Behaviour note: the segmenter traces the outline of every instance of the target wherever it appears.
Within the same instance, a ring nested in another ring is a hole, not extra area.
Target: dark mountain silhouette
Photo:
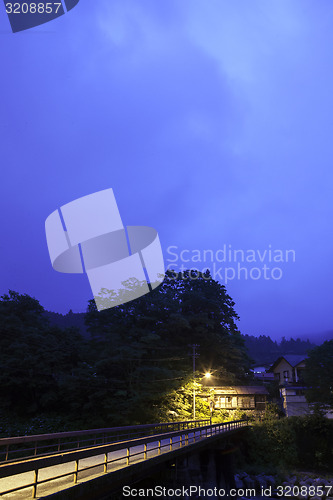
[[[315,343],[298,338],[295,340],[291,337],[289,341],[283,336],[280,342],[274,341],[268,336],[264,335],[257,336],[247,335],[242,335],[245,341],[245,345],[248,351],[249,355],[254,361],[256,365],[263,364],[271,364],[280,356],[284,354],[305,354],[311,349],[317,346]],[[85,325],[85,313],[74,313],[70,310],[66,315],[49,311],[45,311],[45,315],[51,323],[63,328],[70,327],[76,327],[84,338],[88,338],[89,334]]]
[[[244,335],[245,345],[248,351],[249,355],[254,361],[256,365],[260,364],[264,365],[273,363],[278,357],[287,354],[294,354],[301,355],[306,354],[310,350],[317,346],[308,340],[301,340],[300,338],[287,340],[283,336],[280,342],[274,341],[268,336],[262,335],[258,337],[254,336]]]
[[[45,316],[50,322],[50,323],[58,326],[62,328],[72,327],[76,327],[84,338],[89,338],[90,336],[85,325],[85,313],[74,313],[70,310],[66,315],[62,315],[62,314],[49,311],[45,311]]]

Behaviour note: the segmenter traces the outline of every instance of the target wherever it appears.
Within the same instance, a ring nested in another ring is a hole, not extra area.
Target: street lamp
[[[212,421],[214,405],[214,401],[211,399],[209,399],[209,403],[210,419],[210,425],[212,425]],[[212,375],[211,372],[206,372],[205,374],[205,378],[208,379],[210,379]]]
[[[195,371],[193,371],[193,420],[195,420],[196,414],[196,399],[195,382]],[[204,378],[209,379],[212,375],[209,371],[204,374]],[[195,370],[195,365],[193,366],[194,370]],[[212,413],[212,410],[211,411]]]
[[[210,400],[209,404],[210,412],[210,425],[212,425],[212,414],[214,406],[214,404],[213,400]]]
[[[210,415],[210,425],[212,425],[212,415],[214,404],[212,400],[210,399],[209,403]],[[210,379],[212,375],[210,372],[206,372],[205,374],[205,378],[207,379]]]

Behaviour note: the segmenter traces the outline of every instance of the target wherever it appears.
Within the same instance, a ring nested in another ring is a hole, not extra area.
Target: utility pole
[[[195,397],[196,397],[195,384],[195,361],[196,359],[199,355],[200,354],[196,352],[196,348],[200,347],[201,346],[197,344],[193,344],[188,346],[192,348],[192,355],[191,353],[193,360],[193,420],[195,420],[196,416]]]

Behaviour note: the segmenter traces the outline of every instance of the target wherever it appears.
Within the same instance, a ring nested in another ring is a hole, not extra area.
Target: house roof
[[[266,387],[262,386],[213,386],[212,388],[215,390],[216,394],[235,395],[253,395],[258,394],[267,395],[268,393]]]
[[[269,367],[270,369],[271,364],[262,364],[260,365],[256,365],[251,368],[250,371],[256,372],[260,371],[264,371],[268,369]]]
[[[279,364],[282,360],[285,360],[291,367],[295,367],[309,357],[307,355],[303,355],[285,354],[287,355],[280,356],[273,364],[268,371],[268,372],[272,372]]]

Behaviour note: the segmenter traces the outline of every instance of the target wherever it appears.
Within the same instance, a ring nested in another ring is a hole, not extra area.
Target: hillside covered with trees
[[[289,341],[283,336],[280,342],[274,341],[268,336],[262,335],[258,337],[247,335],[243,335],[245,345],[248,351],[249,356],[253,359],[256,364],[271,364],[280,356],[287,354],[301,354],[299,355],[307,354],[312,349],[317,346],[308,340],[305,341],[298,338],[295,341],[292,337]]]
[[[84,319],[85,336],[81,329],[83,317],[70,313],[65,316],[48,314],[35,298],[12,291],[0,298],[0,435],[12,435],[166,421],[174,415],[181,419],[192,418],[192,393],[194,383],[200,384],[206,371],[211,371],[220,385],[244,385],[253,383],[249,369],[253,360],[267,362],[286,352],[305,353],[313,346],[308,342],[283,339],[278,343],[265,336],[257,338],[240,334],[236,324],[238,317],[232,300],[224,287],[204,273],[178,275],[170,271],[160,287],[134,301],[98,312],[94,300],[90,301]],[[331,361],[331,344],[310,352],[309,362],[313,373],[319,358]],[[318,381],[311,389],[317,394],[317,384],[322,385],[320,376],[325,375],[325,387],[332,387],[332,373],[327,369],[323,375],[319,368]],[[208,404],[198,398],[198,416],[209,416]],[[195,383],[193,377],[193,344],[197,353]],[[331,391],[325,395],[325,403],[331,402]]]
[[[233,302],[222,285],[199,272],[193,280],[186,271],[181,277],[169,272],[161,286],[141,298],[114,308],[98,312],[93,300],[89,304],[85,322],[90,338],[84,338],[75,327],[62,328],[49,322],[43,308],[36,299],[11,291],[0,299],[0,379],[1,417],[3,429],[19,420],[39,422],[41,430],[47,429],[45,423],[53,420],[61,429],[121,425],[169,420],[171,411],[175,411],[187,418],[191,418],[191,385],[193,381],[191,349],[189,345],[197,344],[198,357],[196,379],[200,380],[206,370],[214,370],[214,375],[227,384],[246,382],[250,362],[241,336],[236,325],[237,316]],[[37,432],[36,424],[30,432]]]
[[[243,339],[250,358],[254,364],[268,364],[272,363],[280,356],[284,354],[305,354],[310,350],[317,346],[308,340],[303,340],[297,337],[295,341],[292,337],[288,340],[283,336],[280,341],[273,341],[270,337],[265,335],[256,336],[240,333]],[[63,328],[76,327],[84,337],[89,338],[90,334],[85,323],[85,313],[74,313],[70,310],[66,315],[48,311],[44,313],[50,323]]]

